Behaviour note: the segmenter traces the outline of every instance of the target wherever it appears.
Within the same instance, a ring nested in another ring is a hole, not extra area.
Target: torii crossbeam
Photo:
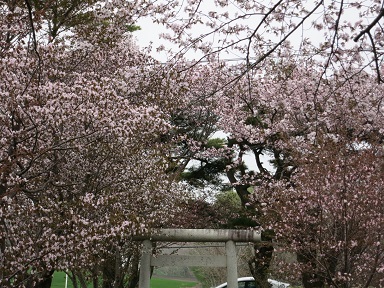
[[[140,266],[140,273],[139,288],[150,288],[150,282],[151,266],[200,266],[223,267],[227,267],[227,280],[228,288],[237,288],[237,255],[235,242],[261,242],[261,235],[260,231],[246,230],[206,229],[159,229],[147,235],[140,235],[133,237],[133,240],[139,241],[143,241],[143,248]],[[226,256],[192,256],[170,255],[161,255],[153,257],[152,252],[153,248],[152,241],[171,242],[225,242]]]

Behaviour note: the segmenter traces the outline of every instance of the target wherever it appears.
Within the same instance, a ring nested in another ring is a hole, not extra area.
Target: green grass
[[[65,286],[65,280],[66,276],[65,272],[56,271],[53,276],[51,288],[64,288]],[[68,279],[68,283],[67,287],[69,288],[73,288],[72,282],[71,282],[69,278]]]
[[[153,288],[176,288],[193,287],[197,285],[197,282],[186,281],[169,279],[159,278],[152,278],[150,282],[150,287]]]
[[[197,285],[197,282],[170,279],[158,278],[152,278],[150,282],[150,287],[153,288],[180,288],[193,287]],[[56,271],[54,275],[52,282],[51,288],[64,288],[65,286],[65,272]],[[69,278],[68,279],[68,283],[67,287],[69,288],[73,288],[72,282],[71,282]],[[92,287],[92,285],[89,286]]]

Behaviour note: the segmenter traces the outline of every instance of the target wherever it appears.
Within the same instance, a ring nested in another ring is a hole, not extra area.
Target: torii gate
[[[133,240],[143,241],[143,248],[140,265],[140,269],[139,288],[150,288],[150,282],[151,266],[198,266],[221,267],[227,267],[227,288],[237,288],[237,259],[236,246],[235,242],[261,242],[261,233],[257,231],[245,230],[200,229],[158,229],[153,234],[140,236],[135,236]],[[153,248],[152,241],[173,242],[225,242],[226,256],[222,255],[199,256],[169,255],[159,255],[154,258],[152,254]]]

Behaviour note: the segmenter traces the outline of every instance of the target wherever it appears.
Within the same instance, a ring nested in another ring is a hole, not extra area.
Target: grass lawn
[[[197,285],[197,282],[186,281],[170,279],[158,278],[152,278],[150,282],[150,288],[180,288],[193,287]],[[65,286],[65,274],[66,273],[57,271],[54,275],[52,282],[51,288],[64,288]],[[69,288],[73,288],[72,282],[71,282],[69,278],[68,279],[68,283],[67,287]],[[92,285],[88,286],[92,288]]]
[[[193,287],[197,285],[197,282],[186,281],[169,279],[157,278],[152,278],[150,282],[150,287],[153,288],[176,288]]]
[[[65,272],[57,271],[56,271],[53,276],[51,288],[64,288],[65,286],[65,282],[66,276]],[[68,279],[68,283],[67,287],[69,288],[73,288],[72,282],[71,282],[69,278]]]

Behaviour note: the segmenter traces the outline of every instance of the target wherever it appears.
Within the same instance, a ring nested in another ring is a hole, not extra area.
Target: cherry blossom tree
[[[118,1],[1,1],[0,6],[0,52],[1,56],[0,107],[0,223],[1,287],[49,287],[54,270],[93,271],[97,277],[104,277],[104,287],[123,287],[121,274],[108,278],[104,263],[113,259],[119,267],[118,272],[123,275],[126,266],[133,276],[137,275],[137,258],[137,248],[128,245],[132,235],[165,224],[178,210],[171,198],[180,196],[168,177],[168,144],[161,142],[161,136],[169,131],[169,107],[177,104],[177,91],[172,87],[176,80],[166,71],[153,69],[155,63],[135,47],[128,32],[136,18],[147,13],[145,3]],[[131,286],[136,283],[133,278]]]
[[[383,211],[378,202],[382,201],[383,195],[382,158],[376,154],[381,152],[382,148],[351,148],[356,144],[351,142],[348,148],[340,143],[328,143],[307,163],[301,165],[300,171],[294,178],[297,183],[296,188],[278,200],[281,208],[278,226],[279,236],[287,250],[297,254],[298,265],[290,265],[291,271],[299,271],[302,276],[303,283],[308,287],[321,287],[325,285],[333,287],[366,287],[371,286],[378,287],[382,286],[384,260],[382,242]]]
[[[382,238],[383,212],[380,206],[372,207],[371,203],[378,203],[382,200],[383,175],[382,164],[383,118],[382,88],[371,74],[361,73],[352,65],[329,76],[324,75],[316,61],[306,62],[272,62],[264,70],[240,81],[217,97],[218,126],[229,135],[228,146],[237,149],[237,156],[227,167],[227,174],[232,184],[242,195],[245,206],[255,211],[255,219],[263,230],[275,239],[277,247],[293,252],[297,255],[296,265],[305,287],[322,287],[326,285],[338,287],[381,285],[378,281],[382,278],[383,255]],[[253,156],[255,169],[244,166],[244,155]],[[255,269],[268,268],[270,259],[268,255]],[[266,167],[267,161],[260,156],[268,154],[274,169]],[[293,268],[285,263],[281,267]]]
[[[380,206],[374,204],[380,202],[383,196],[382,144],[383,136],[382,131],[383,111],[381,86],[375,85],[371,76],[363,75],[352,77],[343,73],[329,80],[318,89],[326,89],[315,99],[318,107],[313,109],[313,115],[296,110],[294,117],[290,122],[292,126],[302,131],[304,125],[307,137],[299,134],[291,140],[297,148],[290,148],[290,154],[298,168],[285,187],[276,188],[286,190],[277,200],[278,221],[272,220],[279,227],[276,231],[288,239],[287,246],[288,250],[296,252],[304,284],[308,287],[322,287],[326,285],[335,287],[368,286],[381,286],[383,259],[382,234],[383,212]],[[306,122],[294,120],[302,118]],[[306,87],[310,89],[307,82]]]

